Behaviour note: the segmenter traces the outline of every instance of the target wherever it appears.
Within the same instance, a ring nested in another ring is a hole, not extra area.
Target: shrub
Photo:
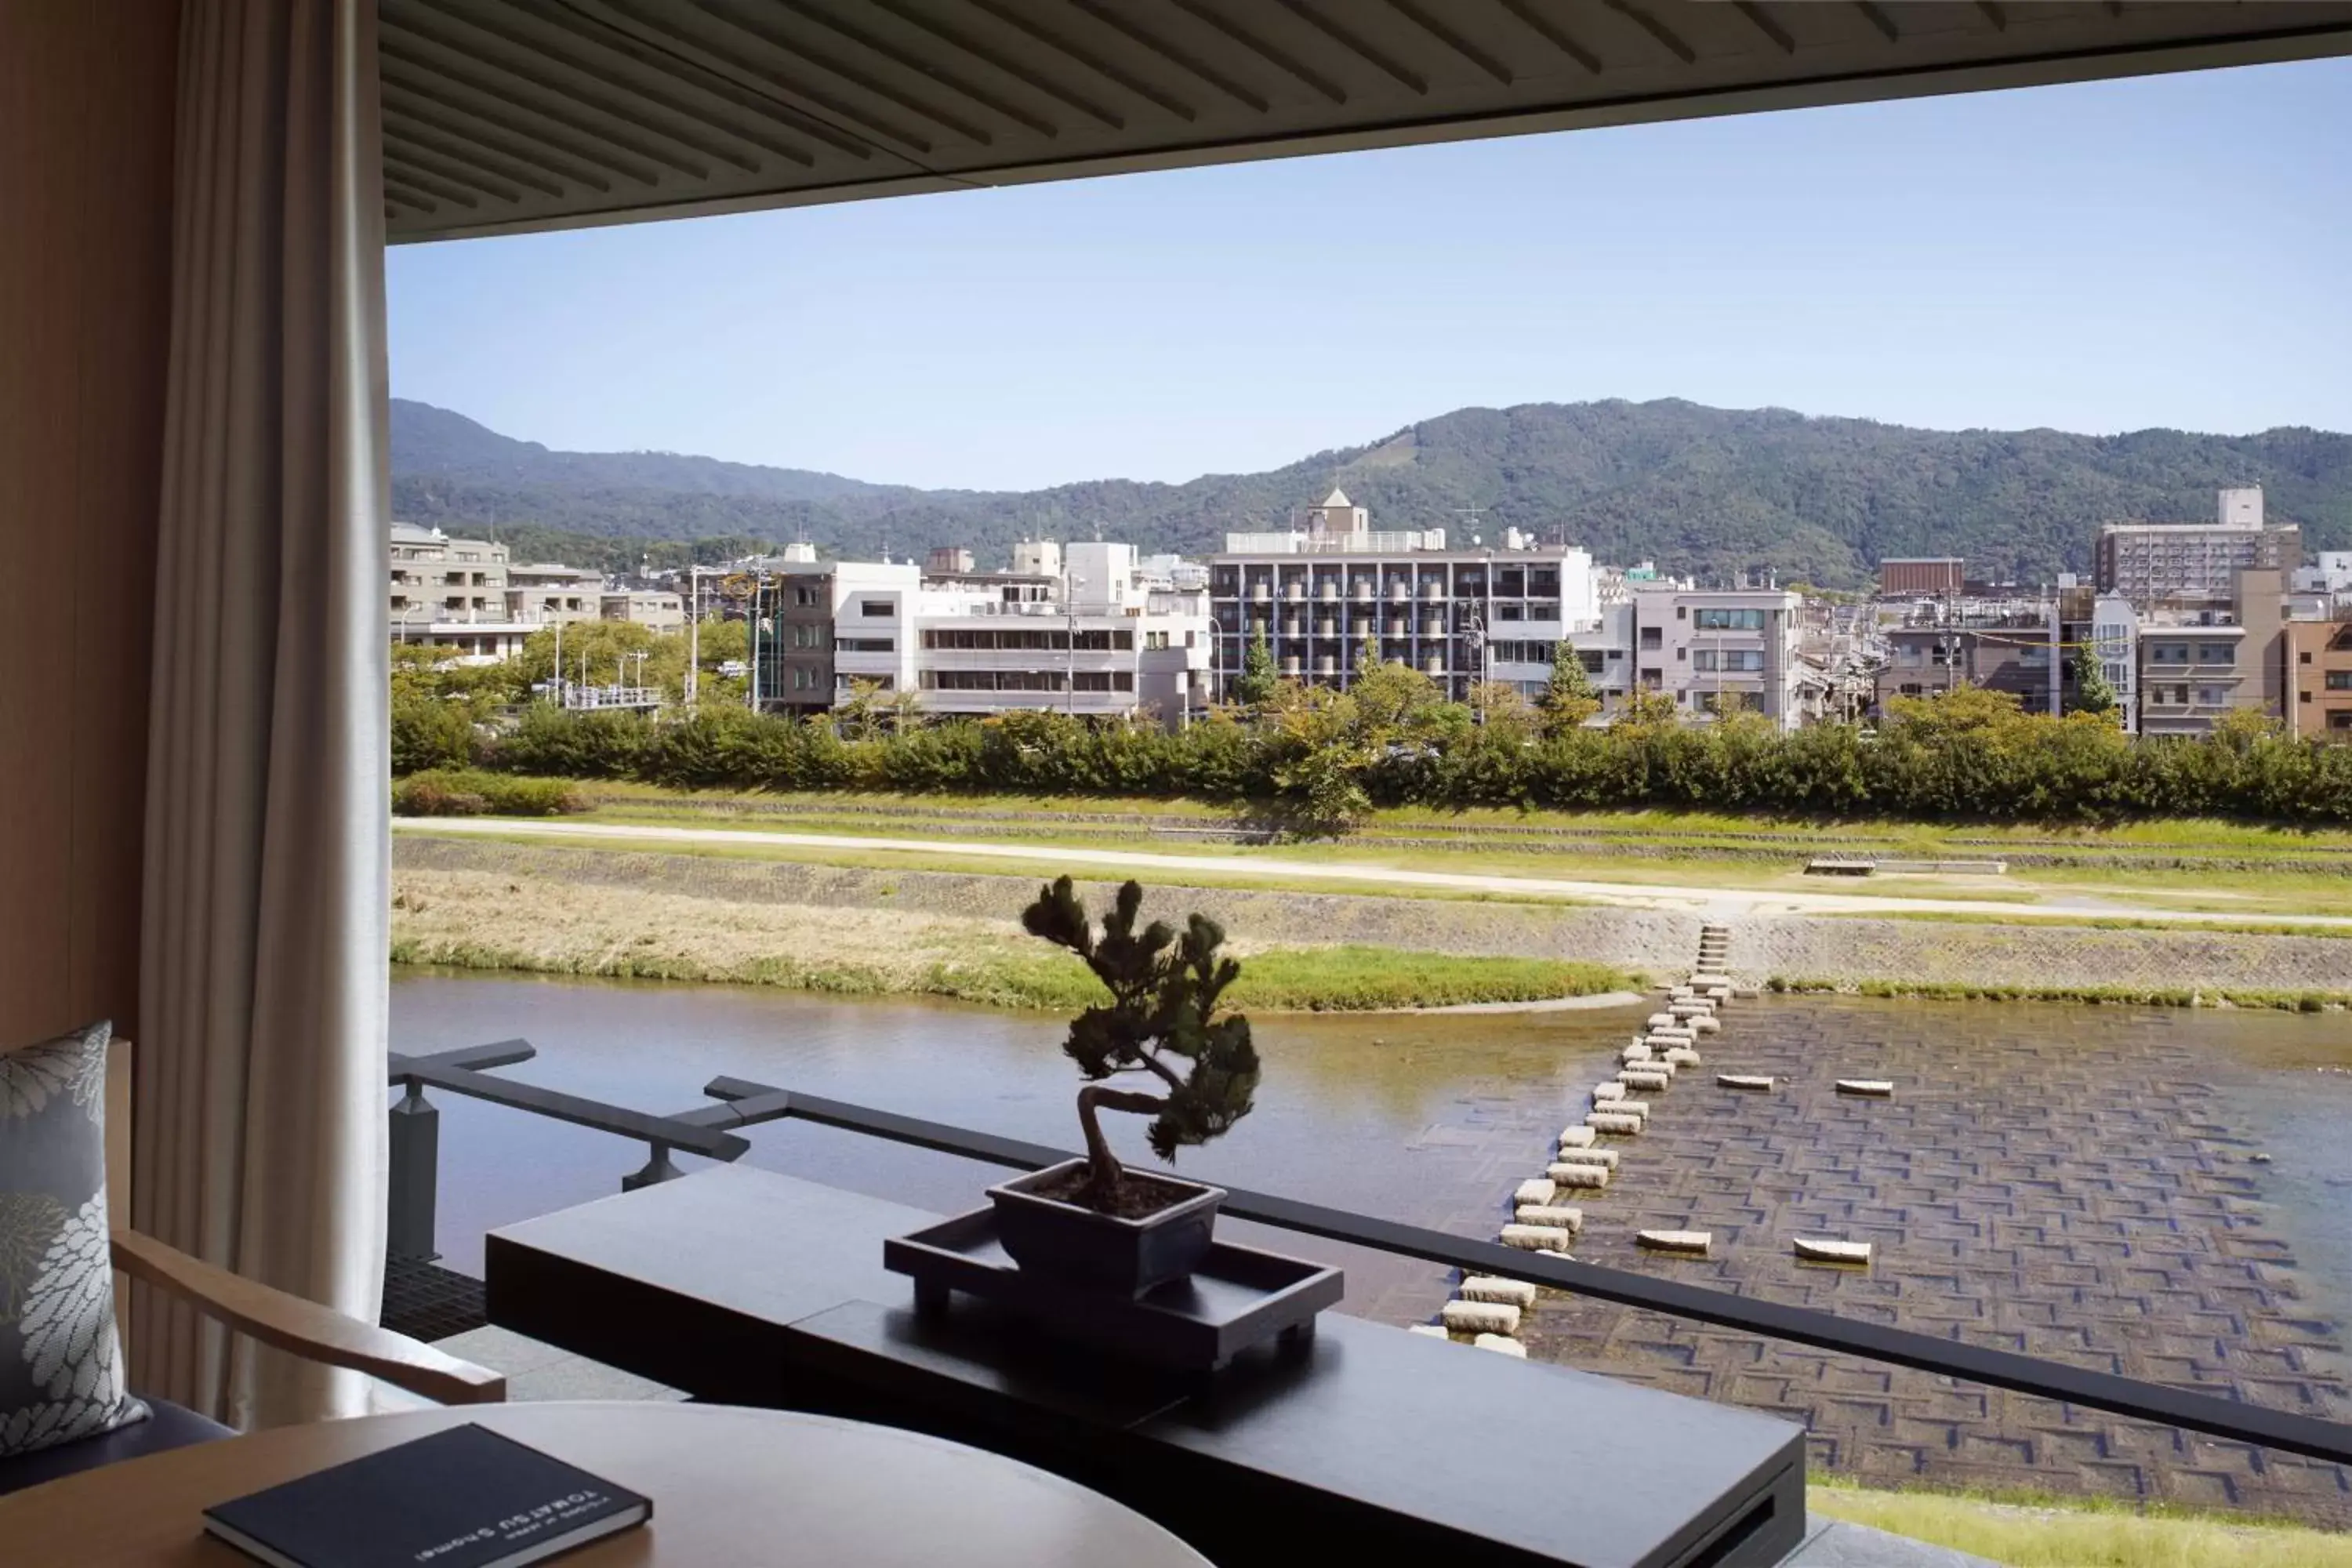
[[[393,788],[393,807],[398,815],[418,816],[538,816],[584,812],[588,807],[576,788],[562,779],[522,778],[474,770],[437,770],[416,773],[397,782]]]
[[[2297,738],[2262,722],[2234,721],[2209,739],[2132,738],[2101,715],[2025,715],[2011,697],[1967,689],[1929,700],[1896,700],[1878,733],[1830,723],[1783,735],[1752,713],[1692,727],[1654,704],[1637,704],[1606,728],[1549,728],[1507,715],[1482,726],[1412,672],[1386,666],[1345,693],[1286,683],[1252,716],[1226,710],[1174,734],[1151,722],[1097,723],[1040,710],[892,727],[877,723],[845,740],[826,717],[801,720],[712,706],[675,719],[532,707],[511,732],[479,749],[483,765],[501,772],[574,778],[633,778],[674,787],[816,791],[839,789],[1173,797],[1251,805],[1316,831],[1340,831],[1375,805],[1633,809],[1664,806],[1823,816],[1873,814],[1930,820],[2108,822],[2138,816],[2209,816],[2316,826],[2352,822],[2352,747]],[[394,703],[394,758],[399,773],[467,766],[477,749],[466,705],[415,697]]]
[[[474,762],[474,731],[469,704],[429,696],[402,692],[395,694],[391,706],[390,744],[392,771],[396,777],[434,768],[467,767]]]

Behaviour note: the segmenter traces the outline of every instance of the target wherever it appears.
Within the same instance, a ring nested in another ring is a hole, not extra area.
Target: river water
[[[1607,1194],[1591,1198],[1579,1257],[2048,1353],[2113,1353],[2117,1369],[2347,1417],[2343,1338],[2352,1308],[2352,1034],[2342,1015],[1769,998],[1740,1004],[1707,1047],[1709,1069],[1777,1072],[1789,1087],[1768,1100],[1679,1087],[1661,1105]],[[653,1111],[686,1110],[722,1074],[1063,1146],[1076,1145],[1072,1069],[1055,1019],[944,1004],[825,998],[768,989],[402,973],[393,986],[394,1048],[419,1052],[523,1036],[541,1053],[504,1074]],[[1487,1237],[1628,1034],[1648,1004],[1630,1010],[1495,1016],[1268,1016],[1255,1021],[1265,1070],[1255,1112],[1217,1144],[1182,1153],[1179,1173]],[[1815,1463],[1872,1479],[2105,1491],[2352,1521],[2352,1478],[2334,1469],[2137,1450],[2141,1436],[1978,1398],[1955,1413],[1897,1377],[1875,1401],[1852,1387],[1878,1374],[1821,1358],[1759,1369],[1754,1346],[1549,1297],[1527,1331],[1537,1356],[1803,1415],[1815,1434]],[[440,1242],[449,1267],[478,1273],[486,1229],[609,1194],[645,1156],[642,1144],[442,1094]],[[995,1169],[788,1121],[754,1130],[750,1163],[945,1212],[975,1205]],[[1345,1264],[1349,1311],[1398,1322],[1425,1320],[1447,1296],[1448,1277],[1428,1267],[1237,1226],[1245,1239]],[[1839,1278],[1790,1265],[1785,1235],[1826,1227],[1880,1245],[1868,1275]],[[1679,1267],[1631,1247],[1637,1225],[1714,1227],[1719,1258]],[[1895,1078],[1896,1100],[1866,1104],[1833,1096],[1836,1075]],[[1121,1150],[1145,1159],[1138,1119],[1109,1117]]]

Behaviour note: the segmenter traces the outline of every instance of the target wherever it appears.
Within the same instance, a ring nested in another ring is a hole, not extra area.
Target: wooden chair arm
[[[208,1264],[135,1230],[118,1226],[111,1231],[111,1258],[116,1268],[188,1302],[201,1311],[258,1342],[320,1363],[359,1372],[444,1405],[501,1403],[507,1398],[505,1375],[446,1354],[431,1346]]]

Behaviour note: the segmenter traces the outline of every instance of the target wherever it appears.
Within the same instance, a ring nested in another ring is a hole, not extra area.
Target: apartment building
[[[1045,551],[1034,544],[1015,551],[1017,571],[977,572],[968,552],[933,552],[934,574],[908,563],[786,563],[768,595],[774,609],[759,658],[761,706],[808,713],[841,704],[860,681],[885,692],[917,692],[921,713],[980,715],[1027,709],[1102,719],[1129,719],[1150,711],[1172,727],[1188,721],[1209,701],[1210,626],[1205,592],[1158,585],[1129,545],[1089,542]]]
[[[2053,663],[2052,712],[2072,712],[2078,705],[2081,671],[2095,661],[2116,697],[2115,714],[2126,732],[2139,732],[2138,641],[2141,617],[2133,604],[2118,595],[2100,594],[2089,585],[2063,579],[2056,601],[2059,656]]]
[[[2285,708],[2286,669],[2282,573],[2273,568],[2238,572],[2227,607],[2166,606],[2142,611],[2138,632],[2138,732],[2149,735],[2200,735],[2209,733],[2230,712],[2242,709],[2281,717]]]
[[[1444,530],[1374,531],[1368,511],[1336,489],[1318,505],[1306,510],[1305,527],[1276,532],[1233,533],[1209,564],[1209,601],[1214,622],[1214,674],[1220,692],[1239,674],[1248,645],[1262,629],[1281,674],[1345,688],[1369,647],[1380,660],[1403,663],[1431,677],[1456,700],[1481,679],[1507,682],[1535,697],[1548,682],[1553,646],[1562,637],[1600,639],[1600,611],[1591,559],[1580,547],[1541,543],[1514,529],[1503,531],[1496,544],[1453,545]]]
[[[2103,529],[2096,549],[2095,584],[2101,591],[2115,594],[2144,608],[2172,601],[2221,605],[2231,600],[2238,572],[2264,569],[2291,574],[2302,563],[2301,535],[2296,525],[2266,525],[2259,487],[2219,491],[2218,521],[2208,524],[2111,524]]]
[[[1931,696],[1963,686],[1974,686],[2014,694],[2025,712],[2052,712],[2056,707],[2053,607],[2045,604],[1964,602],[1921,605],[1882,629],[1886,655],[1875,676],[1875,708],[1883,714],[1889,698]]]
[[[456,648],[466,662],[491,662],[516,657],[539,621],[521,616],[510,602],[509,550],[494,542],[448,536],[440,530],[394,521],[388,533],[388,612],[391,635],[395,641]]]
[[[1785,731],[1801,726],[1807,710],[1807,669],[1796,657],[1801,596],[1792,591],[1774,589],[1706,590],[1681,582],[1661,579],[1629,583],[1634,639],[1632,654],[1638,687],[1671,696],[1680,710],[1693,719],[1705,720],[1729,706],[1760,713]]]
[[[610,590],[600,573],[553,563],[512,563],[509,546],[493,542],[449,536],[437,529],[394,521],[388,541],[390,630],[394,640],[456,648],[467,662],[488,662],[518,657],[530,635],[545,627],[584,620],[635,621],[664,633],[684,627],[687,617],[681,595],[661,590]]]
[[[681,630],[688,621],[683,595],[667,590],[604,590],[597,595],[598,615],[602,620],[635,622],[659,633]]]
[[[600,618],[605,583],[601,573],[558,563],[509,564],[508,571],[509,606],[515,618],[534,617],[541,624]]]
[[[2292,699],[2285,704],[2285,721],[2295,734],[2352,742],[2352,618],[2289,623],[2283,629],[2284,679]]]

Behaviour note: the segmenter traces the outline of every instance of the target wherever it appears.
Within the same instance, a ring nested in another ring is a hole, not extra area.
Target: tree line
[[[1824,723],[1784,734],[1759,715],[1736,712],[1707,724],[1684,723],[1670,700],[1642,692],[1607,719],[1571,653],[1538,703],[1499,685],[1451,702],[1429,679],[1398,663],[1381,665],[1344,690],[1273,679],[1178,732],[1148,720],[1111,725],[1041,710],[936,721],[872,700],[814,720],[750,712],[736,696],[652,717],[503,702],[496,687],[437,689],[413,670],[394,680],[392,743],[395,773],[470,766],[511,774],[738,790],[998,793],[1186,797],[1252,809],[1301,833],[1339,833],[1376,806],[1691,809],[1803,816],[2099,823],[2142,817],[2208,816],[2311,826],[2352,824],[2352,746],[2296,738],[2255,713],[2235,714],[2208,738],[2131,737],[2106,713],[2026,714],[2011,694],[1972,688],[1892,702],[1877,727]]]

